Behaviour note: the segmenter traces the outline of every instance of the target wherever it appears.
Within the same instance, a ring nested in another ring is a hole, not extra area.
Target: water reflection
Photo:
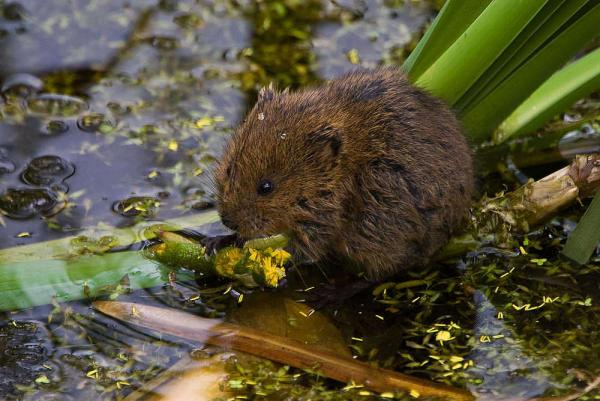
[[[471,391],[482,399],[507,400],[526,400],[540,395],[553,386],[561,386],[538,368],[538,363],[530,357],[519,343],[518,336],[514,334],[514,329],[507,325],[500,317],[498,309],[490,302],[482,292],[478,290],[474,295],[474,300],[477,310],[474,328],[474,337],[479,340],[475,343],[468,357],[474,361],[474,367],[469,369],[470,373],[482,379],[480,384],[472,384],[468,386]],[[515,372],[522,372],[516,376]]]

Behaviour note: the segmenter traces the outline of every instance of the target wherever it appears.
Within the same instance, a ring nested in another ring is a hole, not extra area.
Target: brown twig
[[[98,301],[93,303],[94,308],[108,315],[126,322],[187,339],[241,351],[299,368],[316,371],[325,376],[344,383],[352,382],[362,384],[367,388],[377,392],[398,391],[415,391],[424,396],[437,397],[459,401],[473,401],[474,397],[467,391],[442,384],[413,377],[389,370],[382,369],[345,357],[306,346],[295,340],[269,334],[253,329],[195,316],[175,309],[156,307],[133,303],[109,301]]]

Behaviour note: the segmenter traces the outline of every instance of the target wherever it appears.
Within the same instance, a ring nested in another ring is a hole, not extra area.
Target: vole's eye
[[[265,179],[260,181],[257,187],[257,193],[262,196],[266,195],[272,192],[274,188],[274,185],[272,181]]]

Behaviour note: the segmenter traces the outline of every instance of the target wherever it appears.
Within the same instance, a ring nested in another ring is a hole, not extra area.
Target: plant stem
[[[312,370],[332,379],[346,383],[353,382],[363,384],[366,388],[379,392],[402,390],[407,391],[415,390],[423,397],[437,397],[459,401],[471,401],[475,398],[467,391],[422,379],[416,378],[393,371],[374,367],[347,357],[309,347],[295,340],[270,334],[249,328],[221,322],[217,320],[198,317],[175,309],[163,308],[124,302],[98,301],[93,303],[93,307],[103,313],[126,322],[191,340],[245,352],[298,368]]]

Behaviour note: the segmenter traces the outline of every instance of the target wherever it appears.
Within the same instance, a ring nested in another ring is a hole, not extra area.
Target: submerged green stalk
[[[145,229],[157,222],[145,221],[131,227],[119,228],[104,226],[93,227],[81,232],[76,236],[71,236],[55,240],[40,242],[29,245],[14,247],[0,250],[0,273],[1,275],[2,264],[25,261],[33,262],[43,259],[59,259],[67,257],[73,253],[82,238],[88,237],[89,241],[101,241],[108,238],[112,240],[113,246],[127,246],[140,241],[154,238],[157,234]],[[189,227],[195,227],[218,221],[218,214],[216,210],[168,220],[162,223],[162,231],[175,231],[180,230],[182,226]]]
[[[61,260],[43,260],[19,262],[0,262],[0,311],[10,311],[48,304],[54,299],[60,302],[76,300],[104,295],[117,294],[132,289],[151,287],[164,283],[166,270],[153,261],[149,261],[138,252],[120,252],[101,255],[81,256],[73,259]]]

